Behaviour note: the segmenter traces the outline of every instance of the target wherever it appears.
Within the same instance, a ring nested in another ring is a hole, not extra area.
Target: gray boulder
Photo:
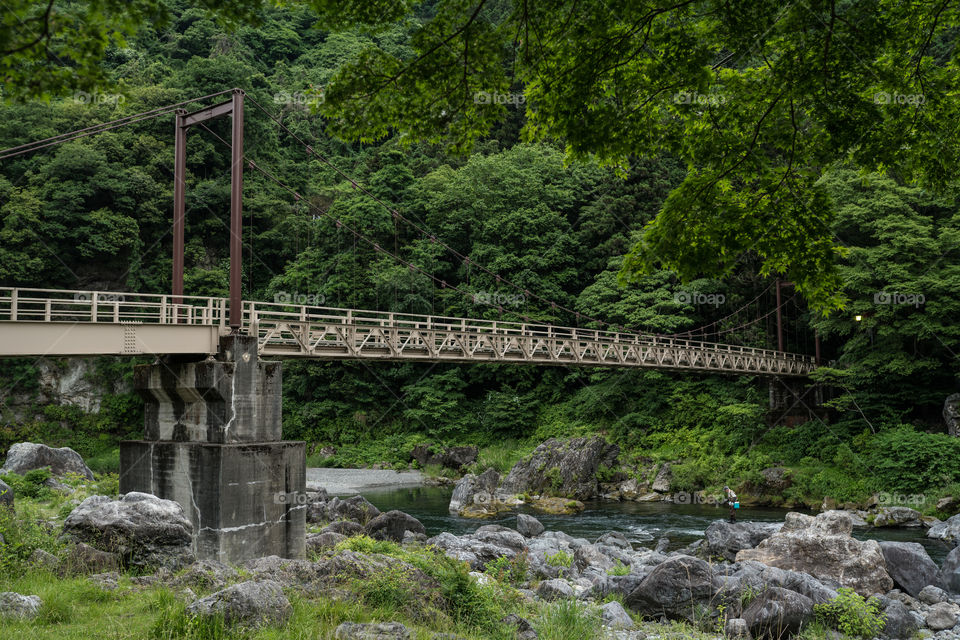
[[[950,544],[956,545],[960,544],[960,514],[951,517],[944,521],[939,522],[933,525],[927,532],[927,538],[943,540]]]
[[[172,585],[207,590],[220,590],[239,577],[239,573],[231,566],[215,560],[200,560],[175,577],[171,582]]]
[[[472,534],[470,534],[473,539],[486,543],[491,544],[510,549],[518,553],[527,549],[527,540],[518,532],[502,525],[485,525],[480,527]]]
[[[39,614],[42,604],[41,600],[37,595],[25,596],[15,592],[2,592],[0,595],[0,618],[30,619],[35,617]]]
[[[7,507],[12,509],[14,506],[14,491],[11,487],[1,480],[0,481],[0,507]]]
[[[954,436],[960,436],[960,393],[955,393],[948,395],[945,399],[942,412],[943,418],[948,430],[948,434]]]
[[[533,516],[521,513],[517,515],[517,531],[522,535],[529,538],[535,537],[541,534],[545,529],[541,522]]]
[[[960,594],[960,547],[955,547],[947,556],[943,564],[939,574],[939,581],[943,588],[955,594]]]
[[[529,621],[515,614],[510,614],[501,620],[501,622],[505,628],[512,628],[516,631],[518,640],[536,640],[538,635]]]
[[[672,480],[671,463],[664,463],[658,470],[657,474],[651,486],[652,490],[657,493],[669,493]]]
[[[0,473],[16,473],[22,475],[32,470],[49,467],[52,475],[61,477],[70,473],[77,474],[90,480],[94,479],[93,472],[87,467],[82,458],[77,452],[67,447],[55,449],[43,444],[25,442],[12,445],[7,452],[7,457]]]
[[[460,446],[448,447],[437,453],[432,450],[432,446],[428,444],[416,445],[411,454],[411,459],[416,460],[421,466],[432,465],[438,465],[458,471],[476,461],[479,451],[476,446]]]
[[[402,542],[407,531],[419,534],[426,534],[425,526],[414,517],[399,510],[392,510],[377,516],[368,522],[364,528],[367,535],[378,540],[388,540],[396,542]]]
[[[600,536],[595,542],[595,544],[600,545],[614,547],[625,550],[632,550],[632,545],[628,539],[622,534],[618,532],[609,532]]]
[[[178,502],[161,499],[149,494],[130,492],[116,500],[101,496],[93,496],[83,501],[65,520],[63,531],[65,536],[88,544],[102,551],[118,554],[125,566],[142,568],[163,567],[173,570],[192,564],[195,559],[191,550],[193,528]]]
[[[42,568],[50,572],[54,572],[60,567],[60,561],[56,556],[42,549],[36,548],[29,558],[30,564],[38,568]]]
[[[938,569],[921,544],[908,542],[881,541],[879,544],[884,557],[887,571],[893,579],[896,586],[912,596],[916,597],[925,586],[938,583]]]
[[[918,623],[906,605],[897,600],[883,597],[885,620],[883,631],[884,636],[893,640],[905,640],[913,638],[919,627]]]
[[[601,619],[604,625],[613,629],[632,629],[635,625],[634,621],[620,603],[616,601],[612,601],[605,604],[600,607]]]
[[[718,590],[719,582],[710,566],[702,560],[688,556],[675,556],[657,565],[626,599],[626,605],[642,615],[658,617],[664,615],[672,619],[683,619],[694,622],[701,608],[710,604]]]
[[[347,536],[332,531],[324,533],[307,534],[305,543],[307,552],[318,552],[327,549],[331,549],[341,542],[347,539]]]
[[[235,585],[194,602],[186,608],[189,615],[203,617],[223,616],[224,622],[228,625],[240,624],[254,626],[269,624],[282,624],[290,617],[291,605],[278,582],[268,581],[248,581]]]
[[[893,507],[883,507],[877,510],[872,524],[876,527],[921,527],[921,514],[917,511],[911,508],[899,506]]]
[[[544,600],[552,600],[569,598],[573,597],[574,593],[573,589],[566,581],[559,579],[543,580],[539,585],[536,591],[537,596]]]
[[[734,561],[738,552],[745,549],[752,549],[764,540],[780,530],[783,525],[779,523],[743,522],[731,523],[725,520],[718,520],[711,523],[705,531],[706,549],[711,555],[720,556],[729,561]]]
[[[448,556],[468,563],[473,570],[483,570],[487,563],[501,557],[514,558],[518,552],[514,549],[478,539],[470,535],[457,537],[447,531],[427,540],[425,544],[434,546],[442,551]]]
[[[725,585],[724,591],[735,596],[735,600],[739,601],[741,592],[746,591],[758,593],[768,586],[774,586],[797,592],[809,598],[816,604],[827,603],[837,597],[837,591],[810,575],[805,573],[782,569],[753,561],[745,561],[735,565],[736,569],[728,578]]]
[[[345,499],[335,497],[326,503],[326,517],[329,521],[348,520],[357,522],[363,525],[382,513],[375,506],[360,495],[356,495]]]
[[[496,514],[501,508],[500,502],[496,498],[497,487],[500,481],[500,475],[496,470],[489,468],[480,475],[467,474],[457,482],[454,488],[448,508],[451,513],[464,516],[479,517]]]
[[[366,623],[344,622],[335,629],[334,638],[338,640],[407,640],[411,637],[408,629],[402,624],[397,622],[377,623]]]
[[[860,541],[851,536],[853,525],[849,514],[843,511],[828,511],[819,514],[815,517],[793,512],[787,514],[784,524],[780,531],[759,543],[756,548],[743,550],[737,553],[736,561],[754,560],[768,565],[809,574],[819,579],[836,582],[843,586],[851,588],[861,595],[868,596],[877,593],[885,593],[893,587],[893,582],[886,570],[884,558],[877,541]]]
[[[950,599],[949,594],[942,589],[934,585],[928,585],[921,589],[917,596],[917,599],[924,604],[932,605],[947,601]]]
[[[953,628],[958,623],[957,609],[957,605],[945,602],[941,602],[931,606],[925,617],[927,627],[934,631],[940,631]]]
[[[64,567],[68,573],[85,574],[93,574],[118,570],[121,563],[119,554],[100,550],[81,542],[72,547],[68,556],[64,563]]]
[[[748,640],[752,637],[750,631],[747,621],[742,618],[728,618],[724,624],[724,636],[727,638],[739,638]]]
[[[742,617],[755,637],[765,636],[776,639],[785,638],[796,632],[813,617],[814,612],[812,600],[798,593],[778,587],[769,587],[752,600],[743,612]]]
[[[524,493],[557,495],[578,500],[586,500],[598,496],[599,485],[596,474],[600,467],[614,468],[618,466],[619,448],[599,437],[566,439],[550,439],[538,446],[528,459],[517,462],[502,483],[501,491],[507,495]]]

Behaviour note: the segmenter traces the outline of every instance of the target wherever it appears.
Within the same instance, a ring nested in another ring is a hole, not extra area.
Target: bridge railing
[[[743,355],[791,360],[806,363],[813,363],[813,357],[767,349],[685,339],[542,324],[435,316],[403,313],[289,305],[282,303],[246,302],[244,310],[244,326],[249,327],[252,334],[264,334],[280,323],[292,323],[324,325],[337,324],[367,333],[372,329],[389,329],[408,333],[413,331],[454,332],[465,334],[482,335],[542,337],[548,339],[565,339],[603,344],[631,344],[655,347],[669,347],[692,350],[719,351]],[[293,345],[295,340],[287,339]]]
[[[94,291],[73,291],[0,287],[0,321],[39,322],[106,322],[136,324],[172,324],[227,325],[227,301],[223,298],[194,296],[183,296],[175,297],[171,295]]]
[[[282,325],[339,326],[355,335],[370,335],[378,331],[395,335],[410,336],[417,332],[444,332],[476,337],[482,336],[540,338],[547,340],[568,340],[583,344],[606,345],[634,345],[664,349],[677,349],[758,357],[796,362],[810,368],[814,360],[808,356],[766,349],[659,336],[542,324],[377,311],[291,305],[286,303],[243,302],[243,328],[252,335],[263,336]],[[226,298],[119,292],[88,291],[0,287],[0,321],[41,322],[159,323],[168,324],[216,325],[228,331],[228,302]],[[296,339],[275,331],[271,342],[296,345]],[[330,335],[324,339],[335,340],[336,336]]]

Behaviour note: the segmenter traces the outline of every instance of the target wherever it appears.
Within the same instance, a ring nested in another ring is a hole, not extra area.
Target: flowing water
[[[636,545],[651,547],[663,536],[670,540],[669,550],[677,549],[703,537],[706,528],[712,521],[727,517],[727,507],[711,505],[683,505],[661,502],[654,503],[591,501],[580,514],[564,516],[543,514],[521,508],[521,511],[535,515],[548,530],[560,530],[572,536],[593,540],[607,531],[619,531]],[[452,489],[448,487],[414,487],[390,489],[381,488],[364,490],[362,494],[381,511],[399,509],[415,517],[423,523],[430,537],[445,531],[458,535],[472,532],[484,524],[500,524],[510,527],[516,526],[516,512],[506,512],[501,517],[480,521],[458,517],[447,512]],[[921,543],[937,564],[941,564],[949,549],[944,543],[926,538],[923,528],[854,529],[854,536],[861,539],[893,540]],[[743,508],[737,513],[740,521],[782,522],[787,510],[771,508]]]

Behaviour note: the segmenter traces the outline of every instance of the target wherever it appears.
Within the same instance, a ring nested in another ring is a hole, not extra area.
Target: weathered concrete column
[[[218,358],[201,361],[175,361],[136,367],[134,385],[145,401],[145,439],[121,443],[120,492],[139,491],[179,502],[194,524],[196,556],[233,563],[270,554],[295,559],[305,555],[305,508],[298,500],[305,492],[305,443],[281,440],[281,363],[258,360],[256,338],[233,335],[221,338]]]

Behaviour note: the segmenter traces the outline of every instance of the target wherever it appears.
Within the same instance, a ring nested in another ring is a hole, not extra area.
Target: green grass
[[[600,616],[598,611],[591,607],[587,608],[583,607],[575,600],[561,600],[546,605],[542,608],[540,617],[533,624],[540,640],[599,640],[601,636]]]

